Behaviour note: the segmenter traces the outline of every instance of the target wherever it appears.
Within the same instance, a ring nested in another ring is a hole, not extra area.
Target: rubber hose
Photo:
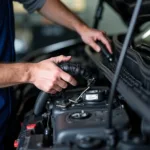
[[[42,113],[43,109],[46,104],[47,100],[49,96],[49,94],[45,92],[41,91],[43,92],[40,92],[35,103],[34,108],[34,113],[37,117],[38,116]]]
[[[92,79],[92,73],[87,69],[81,66],[80,64],[76,63],[68,63],[64,62],[66,63],[60,63],[58,66],[64,71],[72,75],[73,76],[80,76],[86,80],[90,79],[91,77]]]

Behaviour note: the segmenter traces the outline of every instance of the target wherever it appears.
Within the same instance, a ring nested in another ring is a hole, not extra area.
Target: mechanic
[[[7,126],[7,122],[9,117],[11,113],[11,103],[13,103],[12,98],[12,90],[10,86],[26,83],[31,83],[41,90],[53,94],[67,87],[67,82],[74,86],[77,84],[76,80],[68,74],[66,73],[56,66],[57,63],[71,60],[71,56],[61,56],[55,57],[42,61],[38,63],[12,63],[15,61],[14,38],[14,14],[13,9],[12,0],[0,0],[0,62],[1,60],[0,67],[0,150],[4,149],[3,148],[2,140]],[[39,13],[48,19],[53,21],[59,24],[69,28],[77,32],[81,37],[85,43],[89,45],[98,52],[100,51],[100,47],[94,42],[97,40],[101,40],[106,46],[111,53],[111,48],[108,40],[105,34],[101,31],[96,30],[89,27],[74,14],[63,4],[62,4],[60,0],[16,0],[24,5],[25,9],[27,9],[29,13],[31,13],[37,10]]]

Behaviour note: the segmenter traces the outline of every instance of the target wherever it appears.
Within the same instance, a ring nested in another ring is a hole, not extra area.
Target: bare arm
[[[32,65],[33,64],[25,63],[15,63],[17,64],[13,63],[15,64],[0,64],[0,88],[5,87],[6,87],[18,84],[25,83],[29,83],[30,81],[30,69]]]
[[[40,10],[39,12],[44,16],[50,20],[51,20],[66,27],[76,31],[79,33],[82,27],[83,28],[88,26],[82,21],[73,13],[59,0],[46,0],[45,4],[44,5]]]
[[[48,19],[53,21],[59,24],[69,28],[76,31],[81,37],[84,42],[89,45],[98,52],[100,51],[100,48],[96,43],[97,40],[101,40],[106,46],[108,48],[109,52],[112,52],[110,44],[108,39],[105,34],[101,31],[94,29],[93,29],[89,27],[77,16],[72,12],[59,0],[46,0],[45,4],[43,6],[39,11],[40,15],[41,14]]]
[[[69,83],[74,86],[77,84],[74,78],[70,75],[65,72],[55,65],[57,64],[57,63],[65,61],[68,61],[72,58],[69,56],[67,57],[63,56],[59,56],[57,57],[53,57],[49,59],[36,63],[24,63],[4,64],[0,64],[0,88],[6,87],[19,84],[26,83],[31,83],[35,85],[39,89],[52,94],[56,93],[58,90],[59,92],[63,89],[67,88],[67,83]]]

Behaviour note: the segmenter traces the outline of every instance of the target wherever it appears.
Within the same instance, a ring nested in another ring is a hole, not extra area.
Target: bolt
[[[81,113],[84,114],[84,110],[81,110]]]

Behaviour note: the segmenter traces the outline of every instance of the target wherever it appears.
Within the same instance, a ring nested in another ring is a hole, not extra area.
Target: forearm
[[[6,87],[19,84],[24,83],[30,83],[31,77],[30,72],[31,64],[27,63],[15,63],[13,64],[0,64],[0,88]]]
[[[45,4],[44,5],[39,11],[42,15],[48,19],[53,21],[59,24],[76,31],[80,34],[81,30],[87,27],[87,25],[82,21],[73,13],[59,0],[46,0]]]

